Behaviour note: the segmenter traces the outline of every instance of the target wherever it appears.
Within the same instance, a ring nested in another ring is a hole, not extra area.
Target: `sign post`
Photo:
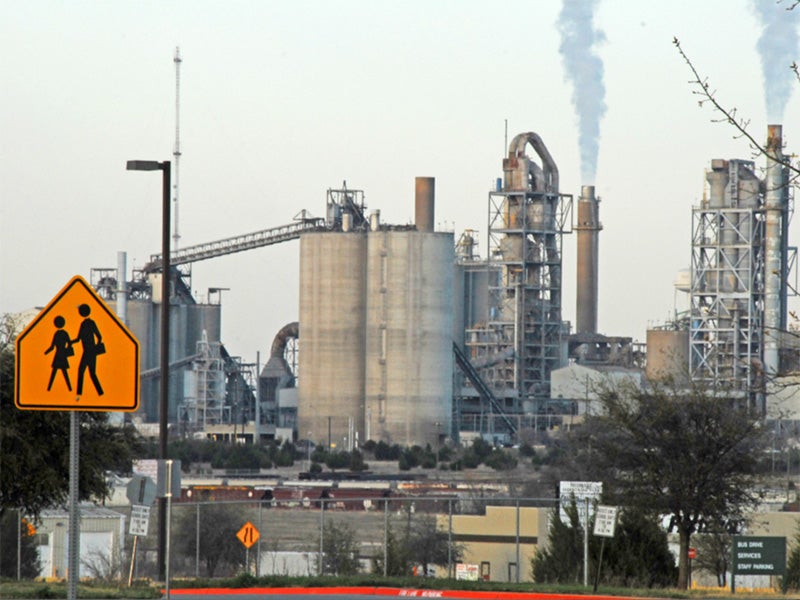
[[[249,521],[237,532],[236,536],[245,547],[246,549],[246,564],[249,572],[249,549],[259,540],[260,536],[259,530]]]
[[[131,504],[131,510],[129,532],[134,537],[128,583],[129,588],[132,584],[139,536],[147,536],[149,527],[150,509],[156,495],[156,487],[151,478],[137,474],[134,474],[126,489],[126,495]]]
[[[593,535],[602,537],[600,554],[596,576],[592,592],[596,594],[599,583],[604,551],[605,539],[614,537],[615,530],[618,512],[618,507],[614,506],[604,506],[600,505],[596,507]]]
[[[43,410],[70,411],[68,587],[68,600],[76,600],[79,572],[80,537],[79,496],[80,411],[107,411],[130,412],[137,410],[139,405],[139,345],[136,339],[83,278],[75,275],[18,336],[15,345],[15,406],[22,410]],[[74,382],[70,376],[70,367],[77,377]],[[76,346],[81,353],[77,357]]]
[[[733,540],[731,580],[731,592],[735,594],[735,575],[785,575],[786,567],[786,537],[742,536],[734,536]]]

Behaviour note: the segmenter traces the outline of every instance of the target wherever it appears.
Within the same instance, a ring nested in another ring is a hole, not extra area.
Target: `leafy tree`
[[[386,556],[382,552],[373,559],[372,570],[374,574],[381,575],[385,574],[390,577],[395,576],[407,576],[411,569],[411,563],[408,551],[408,547],[404,540],[398,538],[393,528],[389,525],[386,531]],[[386,562],[385,571],[384,568],[384,562]]]
[[[15,322],[6,314],[0,321],[0,454],[2,465],[0,472],[0,515],[10,509],[22,508],[24,513],[35,519],[45,507],[67,504],[69,493],[69,464],[70,416],[64,412],[53,411],[19,410],[14,403],[15,376],[14,355]],[[79,496],[81,500],[101,500],[111,494],[106,472],[130,473],[133,456],[137,456],[140,440],[133,426],[120,427],[109,424],[105,412],[80,412],[80,455]]]
[[[463,549],[457,544],[450,544],[447,533],[437,528],[435,516],[422,515],[415,518],[412,523],[405,542],[407,556],[414,563],[418,563],[422,568],[422,573],[428,574],[428,567],[434,565],[447,566],[450,559],[454,564],[461,559]]]
[[[517,459],[513,457],[510,453],[504,451],[498,448],[499,449],[493,449],[491,453],[483,460],[485,464],[497,471],[509,470],[514,469],[517,465]]]
[[[532,560],[533,579],[539,583],[579,583],[581,579],[583,560],[583,529],[580,523],[579,512],[574,502],[564,508],[568,519],[567,524],[555,513],[550,520],[548,534],[548,543],[546,549],[539,550]]]
[[[363,454],[358,450],[354,450],[350,455],[350,459],[349,470],[355,472],[366,471],[369,467],[364,461]]]
[[[414,564],[421,565],[423,574],[428,572],[428,567],[433,565],[446,566],[450,560],[455,563],[461,560],[463,553],[463,546],[454,543],[450,544],[447,533],[437,528],[435,517],[425,515],[413,517],[409,504],[406,508],[407,523],[403,533],[400,537],[390,525],[387,531],[387,556],[386,575],[391,576],[410,576]],[[374,557],[372,571],[376,574],[384,574],[384,554]]]
[[[358,544],[355,537],[355,533],[351,526],[345,522],[332,521],[325,524],[322,542],[323,554],[322,574],[339,576],[356,574],[359,570],[358,549]]]
[[[605,551],[601,568],[601,581],[608,584],[626,587],[672,587],[678,575],[673,553],[669,550],[667,534],[661,526],[660,519],[637,508],[623,508],[614,538],[606,539]],[[595,558],[600,539],[592,536],[594,540]],[[596,576],[597,559],[594,559],[593,576]]]
[[[571,447],[564,456],[585,473],[590,472],[606,481],[605,489],[611,491],[620,503],[641,510],[670,515],[680,540],[678,588],[685,589],[688,585],[688,553],[691,537],[704,522],[742,522],[744,513],[759,501],[756,485],[759,461],[767,441],[757,416],[718,390],[695,383],[685,390],[659,385],[643,390],[634,385],[621,385],[600,390],[598,399],[602,409],[598,414],[588,416],[583,427],[570,437]]]
[[[35,526],[24,518],[20,519],[20,511],[8,510],[0,518],[0,538],[3,542],[0,546],[0,577],[16,578],[18,565],[18,539],[19,543],[20,558],[19,569],[22,579],[33,579],[39,576],[41,568],[35,540]]]
[[[349,467],[351,463],[351,457],[349,452],[344,451],[342,452],[332,452],[327,454],[325,463],[328,468],[333,471],[337,469],[344,469]]]
[[[389,444],[381,440],[375,444],[374,451],[375,460],[399,460],[401,455],[401,449],[399,445],[395,444],[390,446]]]
[[[245,564],[246,549],[236,538],[237,533],[244,523],[242,519],[241,509],[238,505],[209,503],[200,505],[199,534],[199,557],[208,577],[224,574],[232,574]],[[193,558],[198,555],[197,517],[194,510],[183,510],[175,517],[172,529],[172,540],[176,554]]]
[[[667,587],[675,582],[676,573],[673,554],[669,551],[667,536],[655,519],[640,510],[624,509],[614,537],[605,539],[600,581],[609,585],[628,587]],[[580,510],[574,502],[563,508],[568,516],[566,524],[554,513],[549,527],[547,548],[538,552],[532,561],[532,568],[535,582],[573,584],[582,581],[584,558],[584,530],[579,517]],[[589,535],[589,577],[593,582],[596,577],[603,539]],[[593,529],[593,519],[589,519],[589,529]]]

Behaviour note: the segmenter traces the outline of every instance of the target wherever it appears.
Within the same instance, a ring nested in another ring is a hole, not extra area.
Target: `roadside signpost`
[[[593,589],[593,592],[597,592],[602,564],[604,551],[605,539],[614,537],[618,513],[618,507],[598,505],[595,511],[595,517],[593,533],[596,536],[602,537],[600,554],[596,576]]]
[[[139,407],[139,342],[86,281],[76,274],[19,335],[16,341],[16,356],[15,403],[18,408],[36,410],[99,411],[133,412]]]
[[[156,485],[150,477],[134,474],[127,486],[126,491],[127,498],[131,503],[129,534],[134,536],[128,583],[129,588],[132,584],[139,536],[146,536],[148,532],[151,506],[156,496]]]
[[[786,537],[746,536],[733,536],[731,582],[731,592],[735,594],[735,575],[785,575],[786,567]]]
[[[260,531],[249,521],[237,532],[236,536],[246,549],[246,564],[249,571],[249,549],[257,542],[260,537]]]
[[[17,408],[23,410],[70,411],[68,584],[67,595],[69,600],[76,600],[79,570],[78,561],[80,549],[79,491],[79,411],[102,411],[133,412],[139,407],[139,345],[137,340],[84,279],[76,274],[17,337],[15,348],[15,379],[14,400]]]
[[[599,501],[602,493],[602,482],[568,481],[561,481],[559,485],[559,499],[560,517],[562,522],[570,526],[570,519],[565,508],[574,503],[578,511],[578,516],[580,523],[584,530],[584,586],[588,586],[588,551],[589,529],[588,525],[594,505]],[[585,508],[582,512],[579,507]]]

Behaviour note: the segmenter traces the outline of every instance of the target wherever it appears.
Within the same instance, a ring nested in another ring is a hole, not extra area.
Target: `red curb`
[[[619,600],[619,596],[522,592],[466,591],[396,588],[366,587],[326,587],[304,588],[297,587],[281,588],[192,588],[170,589],[171,595],[243,595],[247,594],[260,595],[373,595],[413,598],[465,598],[479,600]],[[624,600],[643,600],[626,596]]]

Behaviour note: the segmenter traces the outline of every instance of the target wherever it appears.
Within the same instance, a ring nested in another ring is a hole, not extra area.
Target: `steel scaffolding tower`
[[[700,207],[693,209],[691,282],[690,373],[692,379],[749,393],[756,391],[759,376],[763,370],[764,296],[765,266],[764,244],[765,240],[765,219],[760,182],[755,174],[753,162],[740,160],[714,160],[708,173],[709,197]]]
[[[510,143],[508,157],[503,160],[504,184],[489,194],[488,262],[491,279],[489,285],[489,320],[485,329],[468,331],[467,344],[473,360],[499,399],[503,399],[507,410],[537,411],[536,402],[549,396],[550,372],[562,365],[562,338],[567,332],[561,316],[562,290],[562,235],[571,231],[572,196],[558,193],[558,170],[539,136],[530,132],[517,135]],[[541,166],[524,154],[529,143],[541,158]]]

